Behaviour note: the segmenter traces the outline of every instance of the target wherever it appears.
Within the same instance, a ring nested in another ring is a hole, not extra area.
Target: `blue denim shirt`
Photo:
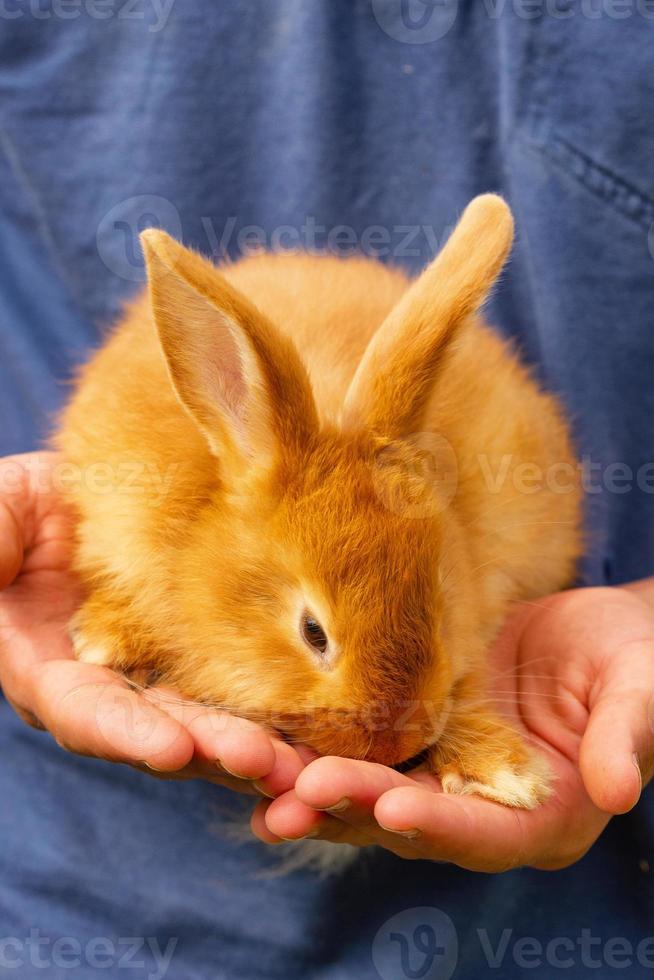
[[[506,195],[515,213],[518,233],[512,259],[488,308],[493,324],[514,338],[542,378],[566,402],[586,469],[588,546],[580,581],[614,583],[654,573],[654,70],[654,4],[646,0],[253,0],[245,4],[192,0],[2,0],[0,18],[0,451],[28,450],[45,436],[70,374],[144,278],[135,235],[148,224],[161,225],[217,259],[264,246],[365,252],[416,271],[434,254],[471,196],[490,189]],[[649,977],[654,969],[653,797],[614,822],[585,860],[558,874],[526,869],[492,877],[366,851],[347,871],[324,881],[304,872],[275,877],[276,857],[256,842],[238,846],[219,827],[240,801],[204,783],[163,783],[115,765],[65,755],[46,735],[24,728],[0,700],[0,973],[11,978],[167,977],[177,980],[445,978],[591,976]]]

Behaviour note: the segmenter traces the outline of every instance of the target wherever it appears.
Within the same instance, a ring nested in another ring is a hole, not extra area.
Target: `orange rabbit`
[[[188,697],[267,723],[319,751],[398,765],[420,753],[441,776],[445,792],[476,793],[509,805],[532,808],[550,793],[546,762],[493,711],[486,695],[485,653],[513,600],[539,597],[570,583],[580,549],[578,484],[518,487],[515,474],[575,468],[566,422],[555,399],[541,391],[510,347],[487,328],[477,313],[509,253],[514,225],[501,198],[488,194],[472,201],[442,252],[415,281],[372,260],[290,255],[253,256],[221,270],[156,229],[142,234],[150,286],[81,374],[56,440],[79,476],[69,488],[79,516],[76,564],[89,592],[72,628],[78,657],[126,672],[145,666]]]

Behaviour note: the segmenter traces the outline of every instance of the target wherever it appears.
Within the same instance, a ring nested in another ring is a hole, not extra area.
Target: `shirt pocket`
[[[544,3],[541,18],[519,25],[513,36],[520,39],[514,54],[518,62],[514,96],[520,135],[555,168],[565,172],[604,203],[647,230],[653,248],[654,197],[654,5],[641,0],[560,0]]]

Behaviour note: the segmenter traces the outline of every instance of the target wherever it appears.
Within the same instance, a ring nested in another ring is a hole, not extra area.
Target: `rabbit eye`
[[[320,623],[309,613],[305,612],[302,617],[301,626],[302,635],[305,642],[315,650],[321,653],[325,653],[328,646],[328,642],[327,637]]]

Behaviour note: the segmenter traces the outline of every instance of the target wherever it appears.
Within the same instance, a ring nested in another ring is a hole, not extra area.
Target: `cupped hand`
[[[629,811],[639,799],[643,781],[652,777],[654,766],[653,704],[654,692],[654,587],[644,582],[640,588],[580,588],[520,607],[508,620],[492,652],[494,679],[489,698],[546,755],[555,776],[555,792],[549,801],[532,811],[510,809],[477,797],[444,795],[436,777],[422,771],[403,775],[379,765],[334,757],[315,760],[300,773],[294,789],[258,805],[251,820],[255,834],[268,843],[310,836],[362,846],[377,844],[405,858],[453,862],[467,869],[495,872],[523,865],[544,869],[562,868],[579,859],[593,845],[612,815]]]
[[[164,778],[203,778],[244,792],[277,795],[292,787],[304,764],[299,752],[252,722],[189,703],[164,688],[137,689],[110,669],[76,662],[68,634],[68,623],[81,598],[81,587],[70,567],[74,525],[59,491],[66,472],[55,453],[34,453],[0,459],[0,684],[8,701],[26,723],[48,730],[62,747],[79,754],[128,764]]]

